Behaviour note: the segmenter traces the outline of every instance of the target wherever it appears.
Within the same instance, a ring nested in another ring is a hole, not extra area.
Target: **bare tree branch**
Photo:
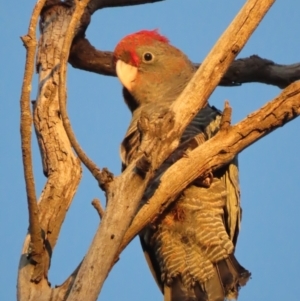
[[[244,46],[247,41],[275,0],[267,0],[263,1],[253,0],[248,0],[226,30],[219,39],[213,48],[207,56],[188,85],[171,107],[175,114],[175,126],[174,130],[178,132],[180,136],[186,126],[200,109],[206,105],[208,99],[223,76],[231,63]]]
[[[300,63],[288,65],[282,65],[276,64],[272,61],[265,59],[263,59],[256,55],[254,55],[247,58],[239,59],[234,61],[225,74],[220,83],[220,85],[225,86],[229,86],[240,85],[244,83],[257,82],[277,86],[280,88],[284,88],[293,82],[300,79]]]
[[[48,178],[38,203],[38,209],[35,213],[39,218],[39,231],[43,233],[42,267],[37,270],[28,257],[28,252],[30,241],[30,235],[25,239],[19,266],[18,281],[18,300],[22,301],[35,300],[50,300],[51,290],[48,282],[47,275],[53,250],[55,246],[60,230],[62,224],[78,185],[81,177],[81,169],[79,160],[75,157],[70,144],[63,127],[59,113],[58,95],[60,52],[65,32],[72,14],[72,8],[57,5],[49,9],[43,11],[41,19],[41,27],[42,31],[40,39],[37,60],[37,67],[39,74],[39,96],[35,103],[34,116],[34,121],[40,147],[43,153],[43,160],[45,173]],[[35,33],[35,27],[33,29]]]
[[[149,3],[153,3],[162,1],[164,0],[93,0],[89,2],[88,8],[91,14],[95,12],[97,10],[103,8],[111,7],[126,6],[136,5]]]
[[[94,199],[91,204],[92,204],[94,208],[95,208],[99,215],[100,219],[102,219],[105,213],[105,210],[103,208],[99,199]]]
[[[231,86],[255,80],[284,87],[289,83],[300,78],[300,64],[282,66],[256,56],[231,62],[243,46],[268,9],[275,0],[248,0],[246,4],[204,62],[184,93],[173,105],[171,111],[157,112],[157,116],[148,116],[143,113],[139,122],[142,139],[140,153],[129,165],[121,176],[115,177],[106,169],[100,170],[86,155],[80,147],[71,128],[66,109],[66,64],[68,59],[73,66],[102,74],[115,76],[111,53],[96,50],[83,35],[90,21],[91,14],[99,8],[156,2],[161,0],[76,0],[64,1],[48,0],[41,17],[41,35],[38,54],[37,65],[40,78],[39,95],[34,108],[34,119],[38,138],[43,157],[45,173],[48,179],[35,211],[30,209],[32,216],[32,233],[43,233],[41,262],[43,262],[42,274],[36,273],[31,261],[27,258],[30,236],[25,239],[18,275],[18,301],[36,300],[75,301],[80,300],[95,301],[108,274],[120,252],[138,232],[168,205],[184,187],[194,179],[221,166],[243,149],[272,130],[299,115],[299,98],[300,90],[299,83],[288,88],[277,99],[235,126],[230,127],[231,111],[229,104],[225,106],[221,129],[217,136],[189,153],[187,158],[181,159],[163,174],[159,188],[148,203],[141,209],[134,220],[139,203],[154,172],[176,147],[180,134],[196,112],[204,105],[217,84]],[[72,146],[97,179],[101,187],[106,191],[107,203],[105,214],[103,208],[92,201],[102,220],[92,244],[84,260],[66,281],[59,287],[51,289],[47,279],[47,273],[54,248],[64,219],[80,180],[81,174],[80,163],[72,151]],[[164,180],[171,174],[181,175],[170,182]],[[193,169],[195,162],[201,162],[197,170]],[[23,90],[30,85],[24,79]],[[22,113],[28,111],[22,102]],[[75,34],[71,50],[68,50]],[[180,103],[184,97],[185,106]],[[172,190],[168,185],[173,182]],[[92,283],[85,279],[94,279]],[[251,61],[257,62],[253,67]]]
[[[287,87],[280,95],[260,109],[247,116],[247,118],[233,126],[228,126],[221,128],[217,135],[199,146],[191,152],[173,165],[163,174],[159,186],[150,200],[145,200],[145,204],[137,214],[126,234],[120,248],[120,253],[134,237],[158,215],[164,211],[176,197],[187,185],[200,176],[210,171],[216,170],[229,162],[241,151],[269,133],[300,115],[300,82],[296,82]],[[225,111],[229,106],[225,105]]]
[[[146,186],[151,176],[151,172],[173,151],[177,144],[172,142],[178,138],[186,125],[190,122],[194,115],[206,102],[211,93],[232,61],[275,0],[260,1],[256,0],[248,0],[232,23],[222,36],[201,66],[188,86],[178,99],[173,104],[170,113],[166,113],[164,118],[157,120],[157,116],[151,116],[156,123],[161,122],[158,126],[162,129],[161,133],[166,135],[150,141],[149,149],[153,148],[153,158],[158,158],[147,173],[142,179],[135,171],[135,165],[141,157],[135,159],[125,170],[122,175],[114,179],[107,192],[107,198],[108,202],[106,212],[87,254],[83,261],[70,293],[68,301],[82,300],[91,301],[96,299],[118,253],[119,248],[125,233],[134,215]],[[142,140],[142,150],[148,142]],[[84,280],[87,279],[94,279],[93,283]],[[175,120],[175,124],[171,124],[173,115]],[[210,87],[201,88],[205,83]],[[184,106],[180,105],[184,96]],[[106,259],[99,262],[99,258]],[[95,262],[100,264],[95,266]],[[162,149],[162,140],[164,148]]]
[[[112,52],[106,51],[100,51],[94,48],[86,38],[78,37],[73,41],[70,53],[69,62],[73,67],[88,71],[93,72],[100,74],[112,76],[116,76],[115,69],[113,62]]]
[[[30,108],[30,101],[31,83],[34,70],[34,65],[37,42],[35,32],[35,30],[39,16],[45,1],[41,0],[36,3],[32,14],[27,35],[21,38],[27,51],[25,69],[20,103],[21,107],[21,130],[22,152],[23,164],[27,198],[29,215],[29,230],[31,243],[29,253],[31,261],[35,264],[35,269],[31,279],[33,281],[39,281],[43,277],[44,269],[42,260],[43,246],[43,241],[38,213],[39,213],[36,196],[33,170],[32,165],[31,139],[32,123],[32,116]]]
[[[80,1],[76,1],[76,7],[71,19],[66,35],[61,53],[60,70],[59,100],[60,110],[61,115],[65,130],[67,134],[73,148],[80,159],[90,171],[100,184],[102,180],[100,168],[87,156],[83,150],[78,142],[72,129],[70,121],[67,114],[66,105],[66,77],[67,63],[69,56],[70,49],[73,38],[75,34],[75,28],[77,27],[86,7],[90,0],[84,0]]]

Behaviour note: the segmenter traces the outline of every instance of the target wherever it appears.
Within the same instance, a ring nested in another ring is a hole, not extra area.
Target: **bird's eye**
[[[145,52],[143,55],[143,57],[144,61],[149,62],[151,62],[152,61],[154,56],[149,52]]]

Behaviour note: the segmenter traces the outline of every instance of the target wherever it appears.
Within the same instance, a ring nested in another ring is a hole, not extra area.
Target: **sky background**
[[[243,151],[239,157],[243,215],[242,227],[237,247],[236,256],[241,264],[252,272],[252,278],[240,293],[239,301],[299,300],[300,262],[300,245],[299,241],[300,223],[298,216],[300,211],[299,192],[300,145],[299,138],[300,118],[289,123]],[[28,217],[21,157],[19,126],[19,100],[26,52],[19,37],[26,33],[35,0],[21,1],[1,1],[0,8],[1,19],[0,34],[2,41],[0,49],[1,68],[0,97],[2,105],[0,123],[0,133],[2,144],[0,151],[0,198],[1,202],[0,219],[1,236],[0,261],[0,298],[4,301],[16,300],[16,280],[18,263],[22,245],[28,226]],[[215,0],[198,1],[168,0],[164,2],[133,7],[104,9],[94,14],[86,35],[94,46],[102,50],[113,50],[118,41],[127,34],[143,29],[158,29],[170,39],[171,43],[181,49],[195,62],[201,62],[219,37],[245,2],[238,0],[233,1]],[[77,70],[69,66],[68,75],[68,109],[72,124],[78,139],[89,156],[101,167],[107,167],[116,175],[120,173],[119,147],[130,120],[130,114],[122,100],[121,86],[117,79]],[[54,254],[49,275],[52,285],[61,284],[74,269],[87,251],[99,222],[98,215],[90,204],[94,197],[105,199],[96,182],[84,168],[82,181],[66,219]],[[277,0],[239,55],[245,57],[256,54],[282,64],[300,63],[299,22],[300,1],[292,0]],[[123,253],[106,281],[99,300],[141,300],[145,301],[162,300],[162,296],[150,274],[136,238]],[[279,88],[261,84],[245,84],[241,87],[217,88],[209,102],[222,109],[225,100],[229,100],[233,110],[233,124],[244,118],[280,93]],[[41,161],[36,141],[33,136],[33,152],[36,189],[39,196],[46,179],[42,174]],[[35,78],[32,93],[32,100],[36,97],[37,78]]]

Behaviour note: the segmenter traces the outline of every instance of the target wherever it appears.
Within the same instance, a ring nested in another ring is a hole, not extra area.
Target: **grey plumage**
[[[250,276],[249,272],[240,266],[234,257],[234,250],[240,225],[241,215],[237,160],[236,158],[232,163],[215,173],[210,187],[203,187],[193,184],[187,187],[181,194],[173,205],[160,217],[155,222],[144,229],[140,236],[145,255],[154,276],[165,297],[165,301],[185,300],[214,301],[237,298],[239,288],[246,283]],[[199,112],[184,132],[181,139],[181,145],[203,132],[203,141],[209,139],[218,131],[221,115],[216,109],[207,106]],[[174,162],[168,158],[159,170],[146,191],[144,201],[151,196],[158,185],[161,174]],[[139,141],[135,136],[131,124],[128,136],[132,138],[123,140],[130,144],[127,155],[129,156],[137,148]]]
[[[149,266],[154,277],[164,296],[164,301],[222,301],[228,299],[237,298],[240,286],[244,285],[250,277],[250,273],[240,265],[234,256],[234,252],[240,226],[241,214],[237,159],[228,165],[215,172],[206,179],[197,179],[182,191],[173,204],[160,216],[143,230],[140,234],[141,243]],[[183,90],[193,75],[193,66],[186,56],[176,48],[168,44],[165,39],[155,32],[147,32],[143,31],[124,38],[116,47],[115,54],[123,63],[118,65],[125,69],[130,63],[134,65],[119,75],[132,91],[122,88],[125,101],[132,113],[132,119],[127,132],[121,146],[122,169],[128,165],[137,154],[141,140],[137,124],[143,110],[149,116],[169,108],[171,104]],[[150,198],[158,187],[161,175],[185,152],[189,152],[190,143],[201,144],[216,134],[219,128],[221,116],[220,112],[208,105],[199,112],[188,126],[181,137],[179,147],[163,163],[146,189],[141,205]],[[136,72],[136,77],[127,81],[126,74],[132,71]],[[144,53],[151,54],[151,60],[144,61]]]

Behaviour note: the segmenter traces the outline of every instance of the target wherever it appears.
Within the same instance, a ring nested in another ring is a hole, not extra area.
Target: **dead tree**
[[[115,177],[106,169],[101,169],[92,162],[80,147],[72,130],[66,108],[66,70],[68,61],[76,68],[106,75],[115,76],[111,52],[96,50],[85,37],[85,32],[89,24],[91,15],[100,8],[157,2],[161,0],[71,0],[62,2],[58,0],[39,0],[34,8],[27,35],[22,38],[27,51],[26,64],[21,99],[21,127],[22,149],[29,215],[29,232],[25,239],[19,267],[18,282],[18,301],[61,300],[96,300],[104,282],[120,253],[139,231],[152,219],[163,211],[188,184],[201,175],[219,168],[248,146],[277,128],[297,117],[300,113],[300,82],[292,83],[300,78],[300,64],[284,66],[256,56],[233,61],[263,17],[275,0],[248,0],[242,9],[211,51],[182,95],[173,104],[159,121],[151,116],[143,116],[147,121],[141,129],[149,139],[142,142],[142,147],[151,151],[136,158],[123,173]],[[236,125],[230,126],[230,105],[225,105],[221,130],[215,137],[193,150],[187,158],[180,159],[162,176],[160,186],[145,206],[136,214],[137,207],[154,172],[168,155],[178,146],[179,137],[194,115],[206,104],[209,97],[218,84],[229,86],[239,85],[248,82],[260,82],[277,86],[284,89],[280,95]],[[85,164],[107,196],[105,211],[97,202],[93,202],[102,219],[88,252],[83,260],[61,286],[51,289],[48,279],[48,270],[60,230],[81,178],[81,163]],[[48,179],[38,200],[35,194],[34,177],[32,168],[31,141],[32,122],[34,123],[36,134],[41,152],[44,173]],[[30,106],[30,90],[33,72],[35,67],[39,75],[39,88],[38,95],[31,113]],[[142,166],[145,161],[149,164],[142,177],[134,171],[136,166]],[[36,26],[39,18],[41,36],[37,42],[35,35]],[[154,128],[160,128],[160,137],[153,133]],[[92,284],[84,279],[94,279]],[[198,170],[192,168],[197,163]]]

